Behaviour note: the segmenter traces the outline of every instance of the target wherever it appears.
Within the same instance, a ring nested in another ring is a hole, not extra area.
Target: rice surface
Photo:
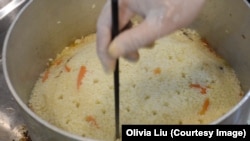
[[[162,38],[156,41],[152,49],[140,49],[140,60],[134,64],[120,58],[120,124],[208,124],[219,118],[227,112],[241,100],[243,94],[238,80],[233,69],[227,63],[224,59],[211,50],[208,44],[204,43],[196,31],[189,29],[183,29],[177,31],[170,35]],[[29,105],[32,110],[42,118],[54,125],[69,132],[85,137],[109,141],[114,139],[115,134],[114,103],[114,95],[113,74],[109,75],[104,72],[96,54],[96,38],[94,33],[81,39],[76,40],[74,45],[65,48],[55,59],[51,60],[48,68],[43,72],[35,85],[30,98]]]

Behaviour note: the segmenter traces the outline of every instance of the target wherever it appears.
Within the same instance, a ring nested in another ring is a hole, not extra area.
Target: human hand
[[[144,20],[136,26],[122,32],[112,41],[111,40],[112,15],[111,12],[111,0],[108,0],[102,10],[97,23],[97,53],[100,60],[106,72],[114,71],[117,57],[123,57],[131,61],[136,61],[139,59],[139,55],[138,50],[152,43],[159,38],[168,34],[178,29],[186,26],[190,24],[195,18],[198,14],[205,0],[119,0],[119,28],[122,29],[126,26],[135,15],[140,15]]]

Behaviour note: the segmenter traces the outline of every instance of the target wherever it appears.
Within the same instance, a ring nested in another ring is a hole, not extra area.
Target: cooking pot
[[[36,141],[50,141],[58,140],[62,141],[77,140],[91,140],[61,130],[45,121],[35,114],[27,105],[32,89],[41,72],[45,69],[48,59],[52,58],[66,46],[76,39],[89,34],[95,32],[97,18],[103,5],[106,0],[34,0],[28,2],[21,11],[16,19],[9,29],[4,43],[3,54],[3,64],[4,74],[9,88],[11,92],[23,111],[23,115],[27,122],[29,132],[32,139]],[[207,41],[216,52],[225,58],[234,69],[241,83],[244,92],[244,96],[240,102],[236,105],[227,113],[210,124],[246,124],[248,117],[250,108],[250,95],[249,91],[250,87],[250,37],[250,24],[250,11],[246,1],[238,0],[206,0],[205,6],[199,16],[189,27],[198,31]]]

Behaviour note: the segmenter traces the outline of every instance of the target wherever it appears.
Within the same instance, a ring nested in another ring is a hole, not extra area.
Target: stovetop
[[[26,138],[28,132],[25,125],[25,122],[22,117],[18,106],[16,102],[9,91],[6,83],[5,82],[5,81],[2,69],[2,62],[0,59],[0,140],[3,141],[18,141],[22,139],[22,138]]]
[[[25,122],[20,111],[20,108],[13,97],[12,96],[9,90],[4,77],[2,66],[2,50],[3,44],[8,28],[15,18],[18,12],[23,5],[19,5],[21,6],[14,10],[5,17],[1,19],[0,20],[0,141],[23,141],[27,140],[27,133],[28,133]],[[1,13],[4,10],[1,11],[1,9],[11,2],[15,2],[12,0],[0,0],[0,9]],[[2,13],[0,15],[1,18]]]

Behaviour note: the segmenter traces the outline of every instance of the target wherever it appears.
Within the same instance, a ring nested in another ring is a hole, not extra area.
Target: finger
[[[134,51],[136,52],[132,52],[128,54],[126,54],[122,57],[128,61],[133,62],[135,62],[139,60],[139,55],[138,51]],[[129,21],[129,22],[124,28],[123,26],[123,30],[122,28],[120,32],[124,32],[124,31],[129,29],[132,28],[133,25],[131,21]]]
[[[110,2],[107,2],[105,6],[103,8],[98,19],[97,24],[97,50],[96,48],[97,54],[105,72],[109,73],[113,71],[115,67],[115,58],[112,57],[108,52],[108,48],[111,41],[111,9]],[[133,15],[133,13],[127,10],[126,12],[126,8],[120,8],[120,10],[119,28],[122,30],[126,30],[126,29],[131,27],[131,24],[130,19]]]
[[[110,3],[106,3],[106,4],[103,8],[99,16],[97,23],[97,49],[96,47],[97,54],[105,72],[109,73],[113,68],[112,68],[115,64],[115,60],[109,55],[107,50],[111,40],[111,20],[110,7]]]
[[[146,47],[146,46],[151,44],[157,39],[163,35],[160,27],[156,24],[152,24],[152,22],[143,21],[142,23],[135,27],[131,29],[125,31],[121,33],[114,39],[109,48],[109,54],[114,58],[118,58],[127,54],[129,54],[136,51],[140,48]],[[164,33],[170,33],[166,29],[164,29]]]

